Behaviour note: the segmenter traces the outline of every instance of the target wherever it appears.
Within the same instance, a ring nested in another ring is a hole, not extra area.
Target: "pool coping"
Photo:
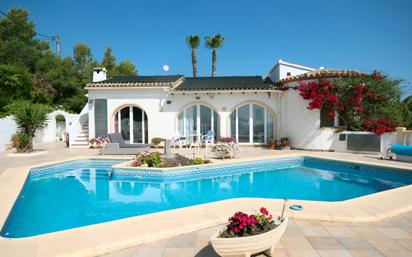
[[[35,236],[22,238],[8,238],[0,237],[0,251],[6,256],[93,256],[127,248],[140,244],[225,223],[230,215],[239,210],[250,212],[264,206],[274,213],[280,213],[283,200],[279,199],[247,198],[237,198],[138,216]],[[295,200],[290,200],[288,205],[299,204],[303,206],[304,210],[297,212],[289,211],[288,216],[300,219],[339,222],[372,222],[399,215],[406,212],[412,211],[412,185],[410,185],[348,200],[336,202],[330,202]],[[0,206],[0,223],[2,227],[11,209],[25,182],[30,169],[53,164],[60,162],[87,159],[124,159],[128,161],[128,157],[98,156],[85,156],[81,158],[70,158],[15,168],[5,170],[0,176],[0,199],[2,199]],[[311,157],[370,165],[401,169],[408,169],[408,167],[394,163],[380,162],[376,158],[370,161],[360,160],[350,160],[339,157],[326,156],[318,152],[311,152],[299,153],[290,152],[271,156],[231,159],[223,163],[230,163],[265,160],[288,157]]]

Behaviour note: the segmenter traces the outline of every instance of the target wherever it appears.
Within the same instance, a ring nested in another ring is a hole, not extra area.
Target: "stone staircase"
[[[82,123],[81,129],[74,139],[74,144],[73,142],[72,147],[88,147],[89,145],[89,129],[88,122],[87,122],[83,124]]]

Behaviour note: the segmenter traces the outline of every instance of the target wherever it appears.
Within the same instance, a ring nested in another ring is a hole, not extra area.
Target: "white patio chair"
[[[215,135],[213,130],[209,130],[206,135],[203,135],[202,138],[202,142],[205,143],[206,149],[207,149],[209,144],[212,144],[212,147],[214,142],[214,137]]]
[[[181,148],[186,145],[186,137],[184,136],[182,136],[178,134],[177,134],[173,137],[172,141],[173,143],[173,147],[176,148],[176,144],[178,145],[179,149],[183,149]]]

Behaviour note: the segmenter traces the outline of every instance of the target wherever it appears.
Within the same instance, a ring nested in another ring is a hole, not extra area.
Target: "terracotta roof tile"
[[[161,75],[157,76],[128,76],[114,77],[103,81],[90,83],[86,85],[86,88],[103,88],[114,87],[125,88],[132,87],[172,87],[184,76],[180,75]]]
[[[304,73],[298,75],[287,77],[284,78],[277,81],[276,80],[276,84],[281,84],[290,82],[295,81],[306,80],[310,79],[323,78],[344,77],[358,76],[362,76],[364,74],[360,72],[355,70],[349,70],[327,69],[315,69],[315,70]]]

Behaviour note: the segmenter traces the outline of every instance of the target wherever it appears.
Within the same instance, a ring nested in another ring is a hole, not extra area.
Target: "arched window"
[[[178,123],[177,130],[179,136],[183,136],[187,138],[199,137],[206,134],[210,130],[214,131],[216,139],[219,135],[219,131],[220,127],[219,121],[219,117],[216,111],[209,107],[201,104],[196,104],[188,107],[181,112],[178,117]]]
[[[115,114],[114,119],[114,129],[116,133],[121,133],[123,138],[126,142],[133,143],[148,143],[148,125],[147,116],[143,109],[133,106],[128,106],[121,109]]]
[[[231,136],[236,138],[237,142],[242,143],[266,143],[269,138],[274,138],[274,120],[272,112],[266,107],[255,104],[246,104],[236,108],[230,115],[230,128]]]

